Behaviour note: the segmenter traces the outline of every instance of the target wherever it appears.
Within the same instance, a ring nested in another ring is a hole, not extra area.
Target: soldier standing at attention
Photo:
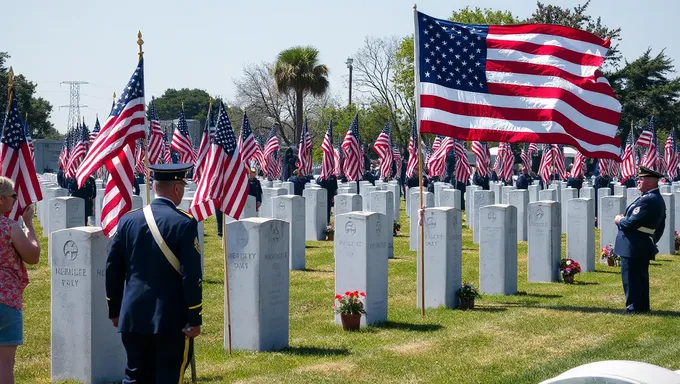
[[[614,249],[614,253],[620,256],[622,282],[626,300],[626,309],[623,314],[645,313],[650,311],[649,284],[649,262],[654,259],[658,250],[656,245],[665,230],[666,206],[658,188],[658,180],[662,175],[645,167],[640,167],[637,184],[637,188],[643,194],[627,207],[624,215],[617,215],[614,220],[618,227],[618,232]]]
[[[106,270],[106,290],[110,319],[121,335],[127,357],[124,384],[139,383],[182,383],[185,369],[192,356],[192,338],[201,334],[202,314],[202,272],[196,220],[190,214],[177,208],[183,197],[186,183],[186,172],[192,168],[192,164],[163,164],[149,167],[154,173],[154,189],[157,197],[143,209],[130,212],[121,218],[108,255]]]

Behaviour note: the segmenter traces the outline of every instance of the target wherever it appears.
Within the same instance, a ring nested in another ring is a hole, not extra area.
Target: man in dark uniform
[[[331,219],[331,208],[334,204],[334,198],[337,192],[338,186],[336,175],[331,175],[324,179],[320,177],[316,180],[317,184],[327,191],[327,224],[329,224]]]
[[[520,173],[516,181],[516,189],[520,189],[527,190],[529,185],[530,185],[531,180],[527,172],[527,169],[521,164],[519,165],[520,171]]]
[[[202,315],[202,272],[196,220],[190,214],[177,208],[183,197],[186,183],[186,171],[192,168],[192,164],[163,164],[149,167],[154,171],[154,189],[157,197],[143,209],[132,211],[121,218],[109,252],[106,267],[106,292],[109,310],[109,318],[121,334],[127,357],[124,384],[137,383],[183,383],[183,375],[191,356],[192,339],[201,333]]]
[[[642,194],[628,207],[623,215],[617,215],[614,220],[618,227],[618,231],[614,249],[614,253],[620,256],[622,281],[626,300],[626,309],[623,314],[643,313],[650,311],[649,287],[649,263],[658,252],[656,245],[665,230],[666,206],[657,186],[658,180],[662,175],[645,167],[640,167],[637,186]]]
[[[77,188],[77,183],[76,179],[69,179],[69,183],[68,188],[70,196],[82,198],[84,201],[85,212],[84,213],[85,221],[83,222],[87,225],[89,216],[94,216],[93,208],[94,204],[94,200],[96,197],[96,183],[94,178],[91,176],[86,179],[85,183],[82,188]]]
[[[298,171],[297,169],[293,171],[293,177],[289,178],[288,181],[293,183],[294,191],[294,195],[302,196],[303,194],[304,186],[305,182],[301,176],[299,176],[299,169]]]

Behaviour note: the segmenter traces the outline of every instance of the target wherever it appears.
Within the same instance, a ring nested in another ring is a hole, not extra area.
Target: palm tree
[[[301,46],[296,46],[280,52],[277,59],[274,70],[274,79],[279,92],[284,92],[295,91],[295,97],[296,111],[294,116],[295,124],[295,135],[292,141],[299,140],[302,131],[303,119],[303,99],[306,93],[310,93],[314,96],[321,96],[326,93],[329,87],[328,74],[328,69],[326,65],[318,63],[318,58],[319,52],[316,48],[309,46],[305,47]]]

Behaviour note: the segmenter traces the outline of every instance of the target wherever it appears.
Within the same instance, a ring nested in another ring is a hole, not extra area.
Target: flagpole
[[[8,74],[8,100],[7,109],[6,113],[9,114],[13,97],[14,72],[13,71],[12,67],[10,67]]]
[[[150,196],[150,176],[149,163],[148,144],[148,140],[145,132],[145,137],[142,141],[143,149],[145,154],[144,157],[145,171],[146,201],[149,205],[151,201]],[[144,51],[143,53],[142,47],[144,43],[142,36],[141,31],[138,31],[137,39],[137,43],[139,47],[138,57],[139,57],[140,62],[143,58]],[[144,126],[146,127],[147,120],[146,117],[146,105],[144,105],[144,119],[145,121]]]
[[[416,112],[415,110],[418,144],[418,149],[419,187],[420,206],[418,223],[420,232],[419,242],[418,246],[420,251],[420,291],[421,313],[423,319],[425,316],[425,295],[424,282],[425,276],[424,269],[424,222],[423,224],[424,208],[423,175],[422,152],[422,139],[420,129],[420,123],[418,117],[419,101],[418,80],[419,78],[418,73],[419,69],[418,62],[418,43],[419,45],[418,31],[417,4],[413,3],[414,27],[414,75]]]

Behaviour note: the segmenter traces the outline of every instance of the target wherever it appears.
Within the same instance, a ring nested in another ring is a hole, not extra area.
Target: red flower
[[[336,294],[335,297],[335,299],[339,300],[342,299],[342,296],[338,294]]]
[[[366,294],[363,292],[361,292],[359,293],[361,297],[366,297]]]
[[[345,294],[347,296],[351,296],[351,292],[350,291],[346,291]]]
[[[358,291],[354,291],[353,293],[353,297],[358,297],[359,293]]]

